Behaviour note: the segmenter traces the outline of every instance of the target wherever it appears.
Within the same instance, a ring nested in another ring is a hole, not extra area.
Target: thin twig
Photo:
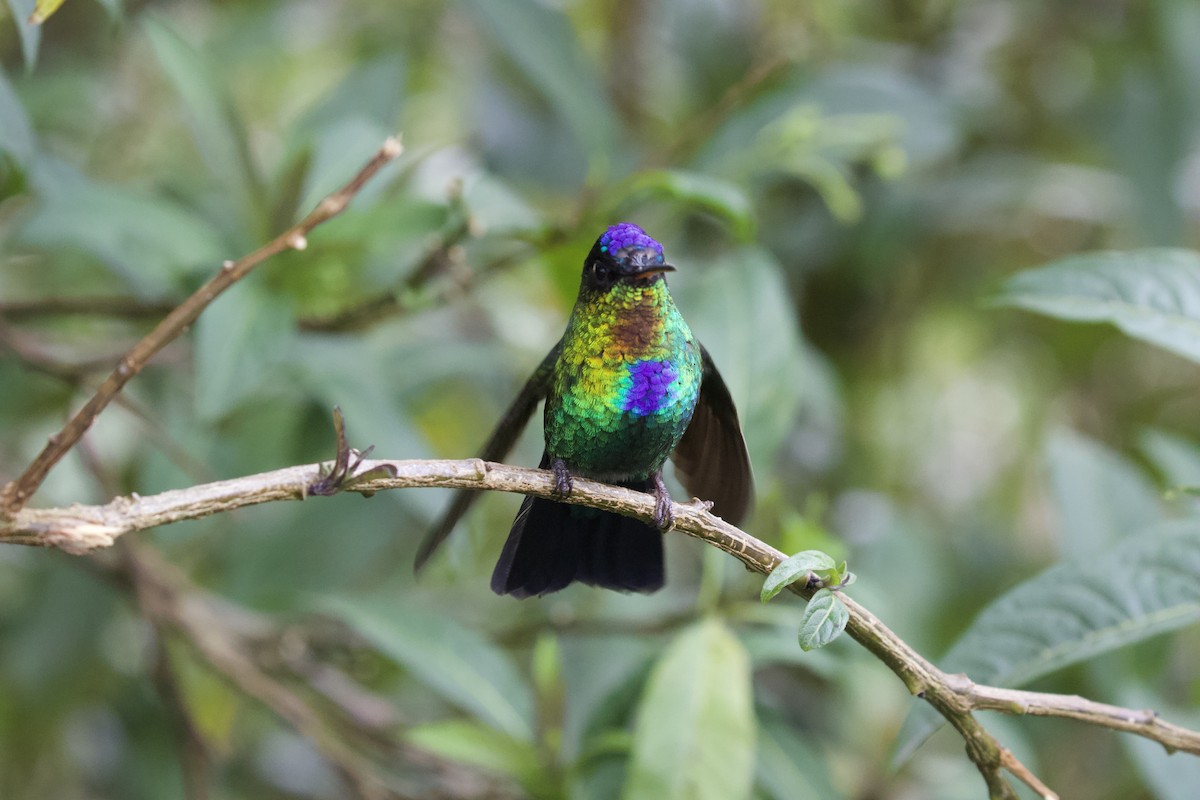
[[[211,750],[190,710],[173,664],[166,639],[169,630],[148,606],[146,595],[150,590],[138,569],[128,569],[140,610],[155,628],[153,679],[156,689],[170,717],[177,738],[184,781],[184,794],[187,800],[207,800],[211,783]]]
[[[653,159],[652,165],[669,165],[679,163],[691,157],[700,145],[709,139],[721,124],[797,63],[796,56],[776,54],[751,67],[738,82],[729,87],[716,103],[706,108],[698,117],[679,127],[679,135],[664,151]]]
[[[118,543],[119,559],[113,564],[128,580],[126,588],[132,595],[141,613],[154,629],[154,649],[153,682],[170,718],[178,743],[184,787],[184,795],[187,800],[207,800],[211,783],[211,749],[190,710],[172,660],[167,641],[170,631],[164,621],[161,609],[166,607],[160,596],[160,582],[146,579],[147,559],[142,555],[150,548],[131,539]]]
[[[946,674],[920,655],[867,609],[843,592],[842,599],[851,615],[846,632],[888,666],[912,693],[928,701],[964,738],[969,756],[980,770],[993,797],[1016,797],[1001,775],[1003,769],[1018,775],[1024,770],[974,718],[973,710],[997,710],[1012,714],[1062,717],[1143,736],[1171,750],[1200,755],[1200,733],[1161,721],[1155,714],[1092,702],[1081,697],[1012,690],[975,684],[963,676]],[[77,553],[108,545],[125,533],[268,502],[304,499],[326,465],[310,464],[143,497],[120,497],[105,505],[47,509],[22,509],[12,520],[0,524],[0,541],[54,547]],[[363,461],[359,473],[375,470],[392,472],[390,476],[350,482],[350,491],[366,493],[402,488],[432,487],[506,491],[553,498],[553,475],[548,472],[470,459],[462,460]],[[701,503],[674,504],[675,530],[708,542],[735,557],[753,571],[766,575],[784,558],[784,554],[705,511]],[[568,502],[613,511],[649,521],[654,517],[654,499],[649,495],[578,478]],[[806,597],[811,591],[794,583],[793,590]]]
[[[127,589],[131,592],[141,613],[154,629],[154,653],[153,680],[161,700],[168,713],[177,738],[184,785],[184,796],[189,800],[207,800],[211,783],[211,749],[191,713],[170,656],[167,640],[170,631],[164,621],[160,610],[164,605],[156,595],[158,584],[145,579],[139,554],[144,548],[128,540],[120,543],[119,569],[128,579]]]
[[[85,376],[110,368],[114,356],[91,356],[87,360],[68,362],[60,360],[48,352],[30,336],[16,329],[7,322],[0,312],[0,353],[6,350],[10,351],[29,368],[75,385],[81,384]]]
[[[521,262],[524,253],[511,253],[494,257],[473,270],[466,265],[460,240],[452,236],[432,248],[399,287],[372,297],[327,317],[313,317],[299,319],[300,330],[333,333],[342,333],[362,330],[378,323],[420,310],[445,304],[459,297],[472,287]],[[430,287],[433,277],[449,272],[449,278]]]
[[[371,298],[328,317],[303,318],[298,323],[302,330],[326,332],[350,332],[363,329],[382,320],[404,312],[409,306],[408,297],[426,285],[432,277],[455,265],[460,258],[460,243],[468,234],[471,227],[465,218],[463,223],[445,235],[436,245],[432,247],[398,287]]]
[[[951,675],[954,690],[969,696],[973,708],[981,710],[995,710],[1010,714],[1069,718],[1095,725],[1135,734],[1160,743],[1170,753],[1178,751],[1199,754],[1196,748],[1196,733],[1163,720],[1151,709],[1136,710],[1097,702],[1075,695],[1063,695],[1010,689],[977,684],[962,675]]]
[[[59,362],[44,353],[6,322],[0,314],[0,346],[10,349],[26,367],[59,380],[72,388],[94,392],[98,386],[83,376],[95,370],[88,368],[91,362],[68,364]],[[192,480],[197,482],[211,480],[213,476],[210,468],[177,442],[158,420],[136,401],[125,395],[117,395],[113,402],[128,412],[143,425],[146,434],[159,448],[168,459]],[[111,364],[111,359],[105,359],[104,368]]]
[[[1018,760],[1012,754],[1006,747],[1001,750],[1001,765],[1037,793],[1042,800],[1059,800],[1059,795],[1047,787]]]
[[[359,800],[388,800],[398,796],[385,785],[368,762],[339,737],[329,730],[317,712],[299,695],[261,669],[245,650],[242,642],[223,621],[221,616],[200,598],[179,589],[176,570],[148,547],[130,551],[126,569],[138,590],[138,597],[145,615],[157,626],[168,627],[179,632],[207,663],[243,693],[258,700],[312,743],[337,771]]]
[[[303,250],[307,245],[307,236],[315,227],[341,213],[370,178],[403,151],[398,138],[388,138],[377,152],[347,184],[321,201],[304,219],[264,246],[237,260],[225,262],[217,274],[180,305],[172,310],[153,330],[126,354],[93,396],[57,434],[51,436],[47,444],[21,476],[4,487],[0,494],[0,516],[13,516],[40,486],[51,468],[68,452],[130,379],[139,372],[157,352],[180,335],[192,324],[214,299],[268,258],[287,250]]]
[[[144,300],[136,297],[114,296],[81,296],[77,297],[54,297],[9,301],[0,301],[0,315],[14,320],[38,318],[48,316],[104,316],[130,319],[159,318],[171,311],[178,303],[164,300]]]
[[[184,795],[187,800],[207,800],[211,783],[211,760],[210,749],[189,709],[170,656],[166,642],[161,635],[156,636],[153,673],[154,684],[171,718],[177,737],[184,783]]]
[[[318,657],[310,641],[316,637],[310,625],[279,628],[270,617],[247,609],[200,588],[149,545],[124,539],[120,559],[92,558],[82,562],[136,595],[144,616],[159,631],[160,641],[171,635],[194,650],[202,661],[249,697],[260,702],[313,743],[360,797],[436,796],[444,798],[497,796],[497,778],[398,739],[396,728],[402,722],[392,704]],[[407,763],[427,774],[420,778],[392,776],[386,790],[373,761],[367,759],[364,745],[388,764]],[[281,671],[301,679],[309,690],[324,699],[334,718],[328,720],[277,675]],[[429,777],[438,786],[430,795]]]

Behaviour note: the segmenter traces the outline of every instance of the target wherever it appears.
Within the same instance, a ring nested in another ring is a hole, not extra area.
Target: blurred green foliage
[[[761,491],[749,532],[790,552],[819,548],[854,565],[852,593],[922,652],[974,677],[1144,707],[1196,727],[1200,563],[1195,496],[1163,490],[1200,484],[1200,425],[1194,399],[1200,368],[1200,236],[1200,6],[1189,0],[905,3],[768,0],[415,0],[67,3],[40,29],[24,24],[33,2],[11,0],[0,33],[0,478],[14,478],[102,373],[151,324],[140,315],[32,313],[19,302],[118,296],[129,304],[176,303],[220,265],[269,239],[351,175],[391,131],[403,131],[407,152],[301,251],[280,256],[215,302],[188,335],[164,351],[50,477],[36,503],[98,502],[327,458],[333,453],[332,406],[344,409],[352,443],[391,458],[468,457],[562,328],[590,242],[610,222],[636,220],[667,246],[677,303],[724,373],[741,412]],[[487,497],[419,583],[408,567],[419,538],[446,498],[437,492],[391,492],[264,506],[142,534],[205,590],[290,627],[355,631],[328,653],[348,677],[395,703],[394,739],[492,777],[499,792],[543,798],[982,797],[984,787],[949,731],[900,760],[930,729],[897,679],[846,637],[808,654],[796,642],[805,608],[787,595],[760,606],[761,582],[718,553],[669,536],[669,587],[647,598],[577,588],[525,603],[493,597],[486,580],[518,498]],[[183,781],[169,710],[153,690],[154,633],[124,589],[74,557],[10,547],[0,549],[0,797],[182,797]],[[295,733],[218,679],[182,640],[170,642],[183,698],[217,755],[213,797],[336,797],[337,777]],[[985,724],[1064,797],[1192,798],[1198,762],[1114,733],[1062,721],[988,718]],[[437,783],[420,759],[397,759],[380,768],[408,788]],[[512,460],[535,464],[540,437],[531,430]]]

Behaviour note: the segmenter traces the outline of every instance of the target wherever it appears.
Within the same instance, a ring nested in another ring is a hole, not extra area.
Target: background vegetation
[[[1118,259],[1111,283],[1096,289],[1092,261],[1006,283],[1017,273],[1080,252],[1197,245],[1200,174],[1200,6],[1189,2],[825,2],[701,0],[252,0],[222,3],[71,0],[38,31],[8,18],[0,29],[0,478],[14,478],[135,338],[218,267],[272,237],[353,173],[391,131],[402,131],[408,152],[298,252],[277,258],[216,302],[188,335],[163,353],[51,476],[35,503],[101,502],[330,457],[332,405],[344,408],[352,443],[391,458],[466,457],[476,450],[521,382],[561,332],[590,242],[611,221],[636,220],[667,246],[675,298],[724,373],[742,413],[761,497],[748,531],[788,552],[818,547],[852,563],[855,595],[923,653],[940,660],[980,612],[1015,587],[983,633],[968,634],[955,651],[976,677],[1154,709],[1198,727],[1197,553],[1194,500],[1163,490],[1200,481],[1194,328],[1156,337],[1104,303],[1118,297],[1200,315],[1200,268],[1183,250]],[[719,797],[968,798],[984,791],[956,736],[942,731],[909,758],[892,759],[914,701],[890,672],[847,639],[808,654],[795,645],[802,605],[794,598],[758,604],[760,582],[718,552],[669,536],[669,588],[649,598],[580,589],[521,603],[492,596],[486,580],[519,498],[488,496],[419,582],[410,573],[413,550],[447,497],[411,490],[271,505],[136,535],[217,598],[225,620],[269,624],[256,656],[320,705],[321,685],[288,658],[298,640],[384,716],[365,750],[404,793],[438,796]],[[0,797],[181,797],[185,780],[175,745],[182,707],[211,754],[213,797],[337,797],[338,778],[306,740],[215,674],[186,640],[151,625],[128,589],[97,564],[55,552],[0,548]],[[987,727],[1066,798],[1193,798],[1200,762],[1120,735],[1063,721],[986,718]],[[111,313],[49,313],[43,300],[119,298]],[[1086,320],[1116,315],[1127,331],[1027,314],[1013,304]],[[532,430],[512,460],[534,465],[541,440]]]

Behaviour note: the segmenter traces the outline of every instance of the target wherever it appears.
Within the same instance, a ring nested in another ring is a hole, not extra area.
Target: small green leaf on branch
[[[834,583],[840,583],[840,576],[836,563],[832,557],[820,550],[807,550],[795,554],[786,559],[774,568],[765,581],[761,594],[761,602],[767,602],[792,583],[802,579],[807,583],[811,574],[824,581],[825,573],[839,574]]]
[[[822,588],[816,592],[810,600],[801,623],[798,639],[801,649],[807,652],[825,646],[841,635],[847,625],[849,614],[845,606],[832,589]]]

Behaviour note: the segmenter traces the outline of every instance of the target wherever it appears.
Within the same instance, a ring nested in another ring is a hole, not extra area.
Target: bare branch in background
[[[300,328],[304,330],[328,332],[348,332],[360,330],[380,321],[408,310],[408,296],[426,286],[433,277],[446,271],[463,273],[467,270],[460,265],[461,257],[461,244],[471,233],[471,225],[468,217],[464,216],[462,221],[443,236],[425,255],[397,288],[362,302],[328,317],[300,319]],[[456,281],[447,291],[453,295],[461,289]]]
[[[264,671],[247,652],[244,644],[222,620],[221,615],[193,593],[182,591],[176,570],[149,549],[129,549],[126,570],[136,587],[142,610],[155,626],[176,631],[185,638],[203,660],[245,694],[256,699],[309,740],[337,771],[356,797],[362,800],[384,800],[398,796],[385,785],[371,764],[331,730],[305,699]]]
[[[113,296],[80,296],[76,297],[55,297],[10,301],[0,301],[0,316],[13,320],[32,319],[51,316],[100,316],[130,319],[158,319],[172,311],[178,303],[165,300],[145,300],[135,297]]]

